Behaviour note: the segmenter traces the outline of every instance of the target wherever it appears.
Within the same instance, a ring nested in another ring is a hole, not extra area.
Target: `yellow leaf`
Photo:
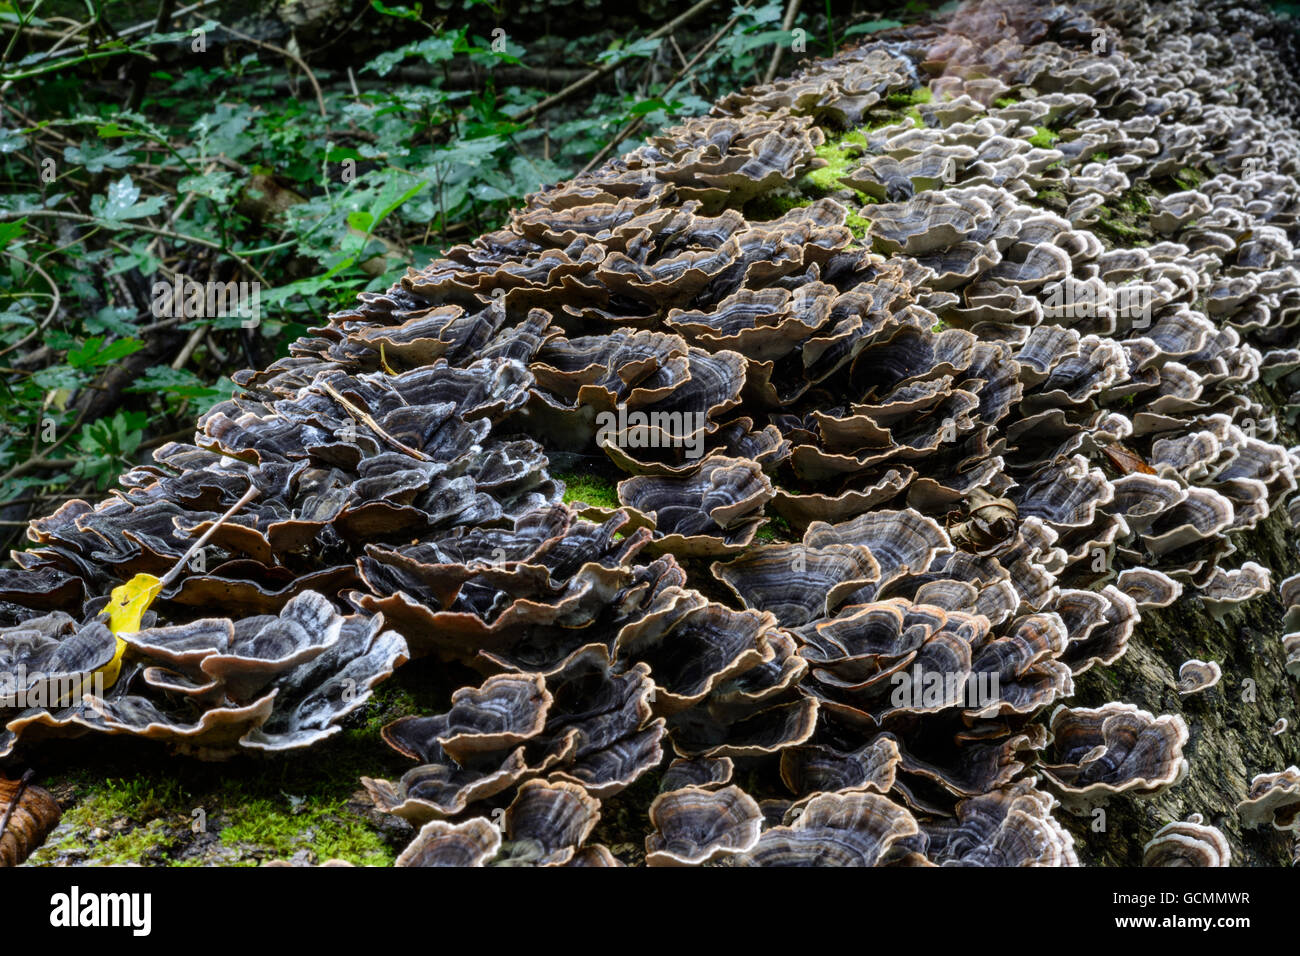
[[[162,581],[153,575],[141,573],[136,575],[128,582],[113,589],[109,603],[105,610],[109,616],[109,629],[115,635],[139,631],[142,617],[162,588]],[[127,643],[118,635],[114,658],[95,672],[103,675],[104,685],[111,688],[119,676],[122,659]]]

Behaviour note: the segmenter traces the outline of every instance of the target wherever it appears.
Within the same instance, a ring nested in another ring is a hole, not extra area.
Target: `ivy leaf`
[[[633,116],[642,116],[658,110],[670,111],[670,105],[660,98],[651,98],[640,101],[629,108],[628,113]]]
[[[73,472],[82,477],[93,477],[100,488],[106,487],[109,481],[127,465],[143,440],[143,430],[148,420],[144,413],[118,410],[111,418],[102,418],[83,426],[77,440],[79,448],[86,454],[77,461]]]
[[[219,393],[216,389],[207,385],[195,374],[186,370],[179,370],[166,366],[154,366],[146,370],[143,376],[125,390],[132,393],[165,393],[181,398],[192,398],[209,397]]]
[[[25,218],[10,222],[0,222],[0,250],[3,250],[9,243],[23,235],[26,231],[24,227],[26,222]]]
[[[94,140],[89,140],[78,146],[67,146],[63,152],[64,158],[68,163],[82,164],[88,173],[99,173],[107,169],[120,169],[130,164],[133,160],[128,146],[124,144],[112,149]]]
[[[135,186],[129,174],[109,185],[106,196],[95,196],[91,198],[91,213],[98,219],[106,223],[116,223],[155,214],[163,209],[163,199],[159,196],[152,196],[140,202],[140,187]]]
[[[421,5],[417,4],[415,11],[405,6],[388,7],[379,0],[371,0],[371,6],[378,12],[388,16],[412,20],[416,22],[422,22]]]
[[[71,349],[67,352],[67,362],[74,368],[91,368],[110,364],[135,352],[144,347],[144,342],[136,339],[119,339],[104,347],[103,338],[97,336],[89,339],[79,348]]]
[[[394,67],[409,57],[416,56],[431,64],[442,62],[452,59],[457,51],[458,42],[461,38],[459,34],[443,34],[401,47],[395,50],[382,53],[370,61],[363,67],[363,71],[372,71],[381,76],[387,75]]]
[[[92,332],[104,332],[119,336],[126,337],[134,335],[136,331],[136,325],[131,319],[135,312],[132,308],[124,306],[107,305],[99,309],[94,316],[86,318],[86,328]]]
[[[178,185],[178,191],[183,194],[195,194],[209,199],[218,204],[225,204],[237,190],[233,173],[227,170],[213,170],[213,171],[182,178]]]
[[[881,30],[903,26],[901,21],[890,19],[877,19],[877,20],[856,24],[850,27],[843,32],[844,37],[861,34],[873,33]]]
[[[27,145],[26,139],[19,130],[0,128],[0,154],[15,152]]]
[[[622,46],[605,50],[596,58],[601,63],[620,62],[631,58],[652,56],[658,49],[662,41],[661,38],[652,39],[644,38]]]
[[[44,392],[76,389],[84,383],[85,377],[75,369],[65,365],[54,365],[36,372],[31,378],[32,383]]]

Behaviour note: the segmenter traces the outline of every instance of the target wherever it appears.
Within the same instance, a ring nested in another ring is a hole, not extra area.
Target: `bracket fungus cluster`
[[[204,568],[186,567],[126,643],[122,673],[103,695],[3,712],[5,752],[40,730],[143,735],[206,754],[305,747],[325,737],[408,655],[458,662],[482,675],[434,713],[399,718],[382,735],[413,767],[397,780],[363,780],[374,806],[420,828],[399,865],[620,865],[597,837],[603,805],[646,777],[659,788],[643,817],[648,865],[1077,865],[1080,856],[1057,808],[1174,786],[1189,766],[1187,723],[1122,702],[1071,708],[1076,677],[1124,656],[1146,611],[1194,594],[1219,612],[1271,590],[1269,569],[1235,559],[1236,542],[1296,490],[1297,461],[1251,388],[1263,375],[1299,377],[1300,143],[1260,120],[1250,106],[1293,85],[1265,58],[1233,60],[1224,31],[1206,29],[1231,3],[1106,1],[1070,5],[967,3],[947,23],[890,32],[776,83],[735,93],[620,159],[531,196],[506,224],[325,321],[269,368],[236,376],[241,392],[205,415],[193,443],[164,445],[104,503],[73,502],[32,524],[20,569],[0,576],[0,660],[51,673],[95,674],[114,654],[98,611],[116,583],[172,566],[197,536],[214,528]],[[1221,834],[1184,822],[1147,847],[1151,860],[1230,857]],[[615,507],[566,501],[557,473],[577,462],[617,480]],[[1294,822],[1293,781],[1258,778],[1243,813]],[[1186,694],[1218,680],[1218,665],[1189,660],[1179,689]],[[1186,190],[1162,186],[1188,168],[1218,170]],[[1135,211],[1154,242],[1139,241],[1116,209]],[[1290,622],[1286,650],[1300,668],[1300,622]],[[258,494],[227,522],[217,518],[252,487]]]

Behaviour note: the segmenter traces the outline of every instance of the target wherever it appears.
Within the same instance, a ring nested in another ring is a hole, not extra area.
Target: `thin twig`
[[[552,95],[510,117],[512,121],[522,123],[557,105],[588,86],[622,66],[621,61],[611,61],[589,73],[584,77]],[[717,0],[701,0],[670,22],[648,35],[645,39],[656,39],[669,34],[714,4]]]
[[[142,102],[147,89],[149,78],[149,72],[138,63],[133,68],[132,89],[128,101],[127,109],[133,111],[138,110]],[[174,5],[174,0],[160,0],[158,11],[154,26],[154,34],[161,34],[170,18]]]
[[[27,209],[25,210],[0,210],[0,221],[5,221],[32,216],[36,217],[57,218],[86,223],[102,225],[101,221],[90,215],[62,210],[44,209]],[[111,224],[115,227],[120,227],[193,244],[223,252],[228,251],[219,243],[199,237],[185,235],[135,222],[119,221]]]
[[[249,43],[284,56],[292,60],[303,70],[315,93],[321,118],[328,116],[321,88],[313,72],[304,60],[298,55],[288,50],[257,39],[224,24],[220,24],[222,29]]]
[[[176,579],[192,557],[202,548],[219,528],[246,504],[259,494],[258,487],[250,482],[250,486],[244,494],[234,505],[206,530],[202,536],[183,554],[173,566],[159,581],[158,587],[160,592]]]
[[[328,382],[320,381],[319,386],[353,416],[363,423],[394,448],[419,460],[424,461],[433,460],[419,450],[409,447],[383,430],[373,417],[341,394]]]
[[[741,9],[715,33],[693,57],[674,76],[665,89],[666,93],[681,82],[689,73],[735,24],[743,13],[753,4],[754,0],[748,0]],[[583,168],[578,175],[580,176],[588,172],[609,156],[618,145],[643,125],[645,117],[639,117],[616,134]]]
[[[188,361],[209,327],[201,324],[191,331],[190,335],[171,366],[175,370],[180,370]]]
[[[11,345],[0,350],[0,357],[4,356],[26,344],[39,335],[47,328],[56,315],[61,303],[61,294],[57,285],[47,272],[36,263],[14,253],[8,252],[18,261],[28,266],[45,280],[52,290],[52,304],[44,319],[30,332]]]
[[[34,776],[34,770],[28,769],[22,776],[7,808],[3,818],[0,822],[0,839],[4,835],[11,819],[29,783]]]
[[[111,223],[111,227],[141,232],[177,241],[189,243],[221,252],[235,259],[260,281],[268,289],[271,285],[267,279],[239,253],[220,243],[199,237],[180,233],[131,221],[119,221]],[[69,211],[46,209],[27,209],[23,210],[0,210],[0,221],[5,221],[29,217],[59,218],[79,222],[104,226],[103,222],[89,215]]]
[[[763,78],[763,84],[771,83],[775,77],[784,52],[784,42],[777,42],[767,69]],[[801,4],[801,0],[790,0],[782,24],[782,32],[790,33]]]
[[[48,456],[76,433],[82,424],[88,412],[88,407],[83,407],[78,414],[71,427],[64,434],[36,457],[28,459],[13,466],[0,477],[0,486],[11,478],[31,470],[50,468],[68,467],[76,463],[76,459],[52,459]]]

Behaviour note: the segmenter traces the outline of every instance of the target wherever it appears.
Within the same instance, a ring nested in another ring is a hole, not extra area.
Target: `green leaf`
[[[139,202],[141,191],[132,181],[128,173],[117,181],[109,184],[106,197],[97,196],[91,197],[91,212],[98,219],[107,223],[120,222],[155,214],[163,208],[164,202],[161,196],[152,196]]]
[[[385,15],[420,22],[422,21],[422,6],[417,3],[414,10],[404,6],[389,7],[378,0],[371,0],[371,6],[378,12]]]
[[[67,361],[74,368],[97,367],[113,363],[135,352],[144,347],[144,342],[134,339],[118,339],[104,346],[102,336],[89,338],[80,348],[68,350]]]
[[[125,467],[143,440],[143,430],[148,421],[145,413],[118,410],[111,419],[99,419],[84,426],[78,434],[77,445],[86,454],[74,467],[74,473],[82,477],[94,478],[100,488],[106,487],[110,480]]]
[[[182,194],[194,194],[207,198],[220,205],[226,203],[237,190],[233,172],[226,170],[215,170],[197,175],[183,177],[178,184],[178,191]]]
[[[904,26],[901,21],[889,19],[880,19],[854,25],[843,31],[843,36],[848,36],[873,33],[886,29]]]
[[[628,111],[631,116],[642,116],[653,112],[657,110],[670,110],[669,105],[664,100],[657,98],[651,98],[639,102],[633,105]]]
[[[85,382],[85,376],[77,370],[67,365],[55,365],[35,373],[31,379],[34,385],[43,392],[64,389],[74,389],[79,387]]]
[[[27,220],[25,218],[9,222],[0,222],[0,250],[3,250],[9,243],[23,235],[26,231],[24,227]]]
[[[89,140],[78,146],[66,146],[63,152],[65,160],[71,163],[83,165],[88,173],[99,173],[107,169],[122,169],[134,161],[129,147],[124,144],[112,149],[103,144],[93,140]]]
[[[26,146],[27,140],[20,131],[11,129],[0,128],[0,154],[4,154],[14,152]]]
[[[98,124],[95,131],[100,138],[114,138],[137,135],[137,131],[130,127],[120,125],[114,122]]]
[[[442,34],[383,53],[371,60],[363,67],[363,71],[372,71],[384,76],[405,59],[413,56],[418,57],[431,64],[442,62],[452,59],[457,51],[458,43],[462,40],[463,30],[455,34]]]
[[[231,158],[237,158],[252,150],[257,143],[257,138],[245,134],[253,120],[252,109],[246,104],[219,103],[211,112],[207,113],[191,124],[190,132],[207,154],[223,154]]]
[[[628,44],[605,50],[596,58],[601,63],[618,62],[637,57],[650,57],[658,50],[663,38],[644,38]]]
[[[135,383],[125,389],[129,393],[154,393],[161,392],[181,398],[191,398],[206,397],[217,394],[217,390],[205,384],[196,374],[184,369],[179,370],[166,366],[152,366]]]
[[[131,319],[135,313],[132,308],[125,306],[106,305],[97,311],[94,316],[87,318],[86,323],[87,330],[94,333],[106,332],[121,337],[130,337],[136,333],[136,325]]]

